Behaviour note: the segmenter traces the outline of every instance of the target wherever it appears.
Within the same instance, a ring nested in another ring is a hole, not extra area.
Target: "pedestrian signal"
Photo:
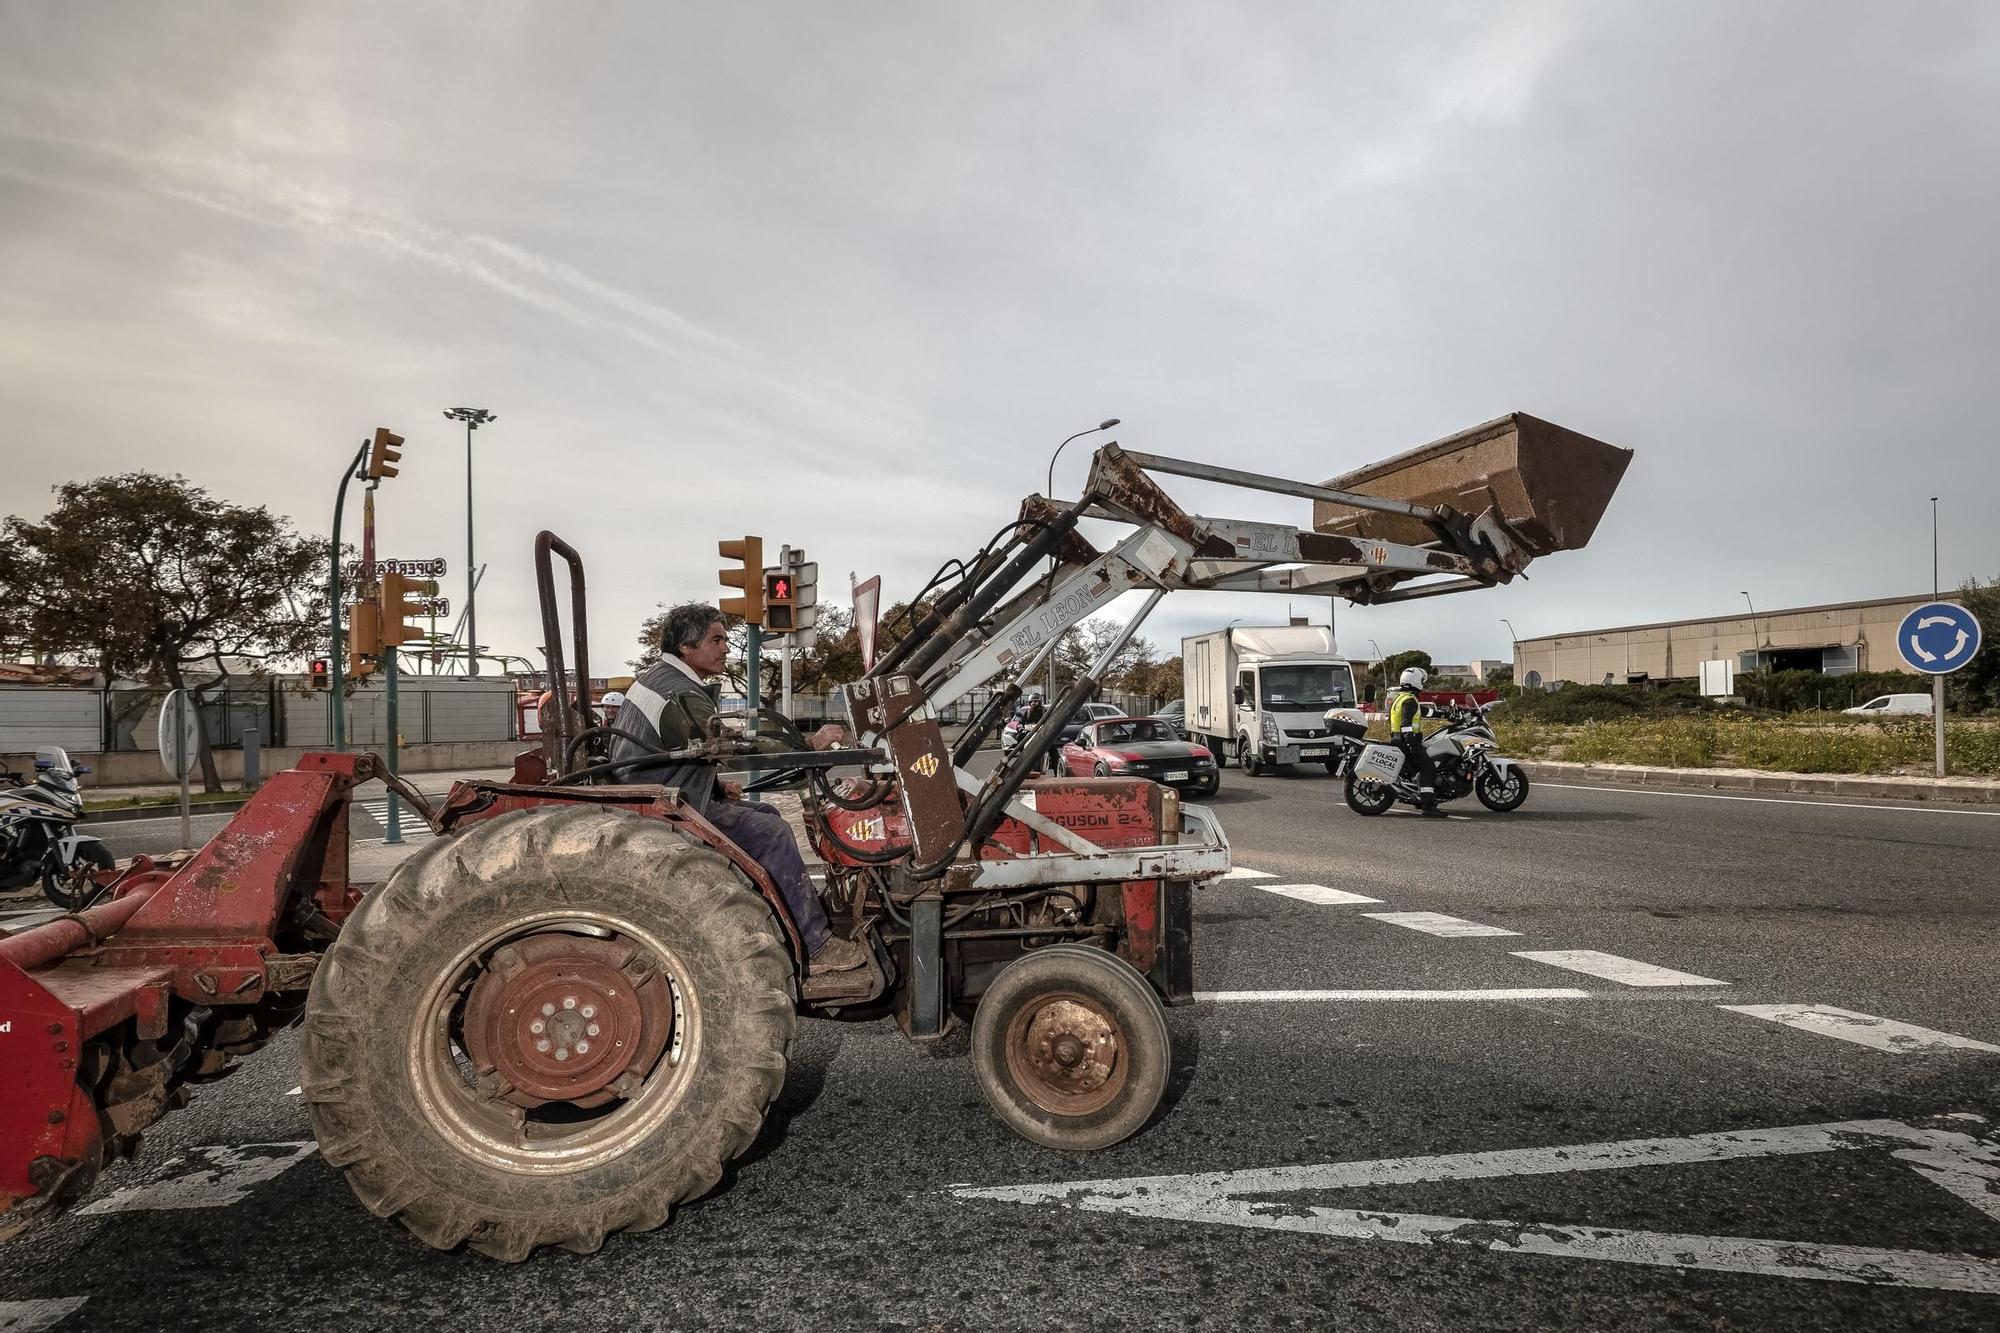
[[[794,577],[790,570],[777,568],[764,570],[763,596],[766,628],[776,633],[789,633],[795,628],[794,603]]]

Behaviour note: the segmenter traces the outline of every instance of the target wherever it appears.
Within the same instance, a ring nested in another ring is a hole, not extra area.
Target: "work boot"
[[[813,973],[843,972],[862,967],[869,961],[869,952],[866,946],[856,941],[832,936],[809,959],[809,971]]]
[[[807,972],[800,988],[801,997],[808,1002],[873,999],[882,987],[883,979],[865,943],[835,937],[828,940],[809,961]]]
[[[1433,801],[1421,803],[1419,807],[1421,815],[1428,818],[1444,818],[1447,814]]]

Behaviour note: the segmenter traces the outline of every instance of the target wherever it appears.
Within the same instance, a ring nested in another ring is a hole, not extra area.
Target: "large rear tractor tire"
[[[1390,809],[1395,800],[1395,791],[1389,785],[1359,778],[1351,769],[1345,777],[1344,792],[1346,803],[1355,813],[1367,816],[1381,815]]]
[[[1162,1003],[1144,977],[1121,958],[1101,949],[1075,943],[1041,947],[1007,965],[982,997],[973,1020],[972,1049],[976,1079],[997,1117],[1022,1136],[1046,1147],[1087,1152],[1112,1146],[1138,1131],[1154,1113],[1167,1087],[1173,1057]]]
[[[659,820],[565,804],[501,816],[420,850],[360,904],[325,957],[312,983],[301,1047],[301,1084],[320,1149],[374,1214],[396,1218],[427,1244],[446,1250],[460,1244],[512,1263],[547,1243],[588,1254],[611,1232],[660,1227],[675,1205],[704,1195],[754,1139],[783,1083],[795,1019],[792,963],[771,911],[714,852],[690,847]]]

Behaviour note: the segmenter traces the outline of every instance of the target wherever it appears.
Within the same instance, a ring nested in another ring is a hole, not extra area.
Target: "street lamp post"
[[[1752,618],[1753,648],[1753,660],[1755,664],[1752,671],[1761,670],[1762,662],[1761,645],[1754,603],[1746,590],[1740,590],[1740,595],[1744,596]]]
[[[1053,499],[1053,469],[1060,454],[1067,444],[1086,435],[1110,429],[1120,424],[1120,418],[1110,418],[1093,427],[1076,433],[1062,441],[1052,455],[1049,464],[1045,494]],[[1048,661],[1048,691],[1049,701],[1052,705],[1056,697],[1056,652],[1052,647]],[[1051,554],[1051,575],[1059,567],[1059,555]]]
[[[1510,665],[1515,671],[1519,671],[1519,645],[1520,641],[1518,632],[1512,625],[1508,618],[1502,617],[1499,621],[1509,629],[1512,653]]]
[[[466,480],[467,502],[466,522],[467,540],[466,574],[468,579],[468,592],[466,602],[466,648],[468,660],[468,674],[476,677],[479,673],[477,651],[476,616],[475,611],[476,589],[474,550],[473,476],[472,432],[481,426],[497,420],[497,415],[482,408],[460,407],[443,411],[447,418],[465,422],[466,429]]]

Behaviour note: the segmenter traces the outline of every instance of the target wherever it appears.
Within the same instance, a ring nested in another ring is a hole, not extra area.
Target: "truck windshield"
[[[1351,706],[1356,701],[1351,670],[1346,664],[1304,664],[1292,666],[1265,666],[1260,671],[1262,706],[1275,709],[1318,710],[1340,706]]]

